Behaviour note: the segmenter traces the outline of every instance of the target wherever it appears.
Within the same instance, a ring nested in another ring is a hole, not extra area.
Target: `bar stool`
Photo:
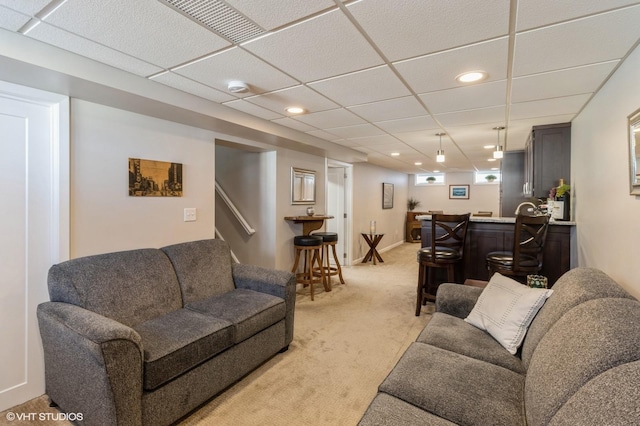
[[[417,252],[417,260],[419,264],[419,272],[417,292],[416,311],[414,315],[419,316],[423,305],[428,301],[435,301],[435,296],[439,283],[435,282],[434,268],[447,268],[447,279],[450,283],[455,281],[455,266],[462,263],[470,213],[457,215],[443,214],[432,214],[431,223],[431,242]]]
[[[486,255],[486,264],[491,276],[498,271],[503,275],[507,275],[526,282],[526,276],[530,274],[538,274],[542,268],[544,249],[549,223],[549,217],[545,215],[543,216],[531,216],[519,214],[516,218],[514,233],[513,251],[501,251],[491,252]]]
[[[325,277],[320,256],[323,241],[322,237],[310,235],[294,236],[294,247],[296,251],[295,261],[291,272],[296,274],[297,282],[306,286],[310,286],[311,301],[314,301],[314,289],[313,285],[317,283],[322,283],[326,291]],[[304,267],[302,272],[297,272],[298,266],[300,261],[301,253],[304,258]],[[320,271],[320,277],[316,278],[313,270],[318,267]]]
[[[338,234],[333,232],[317,232],[310,235],[314,236],[318,236],[322,238],[321,260],[322,270],[321,272],[319,268],[315,268],[314,272],[317,275],[323,271],[327,281],[327,286],[330,290],[332,286],[331,283],[331,277],[337,275],[341,283],[345,284],[342,274],[341,267],[336,251],[336,244],[338,240]],[[329,251],[329,247],[331,247],[333,252],[333,257],[335,262],[335,266],[330,266]]]

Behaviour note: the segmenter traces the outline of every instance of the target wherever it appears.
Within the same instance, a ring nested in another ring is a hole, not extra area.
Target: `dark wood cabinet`
[[[414,243],[415,242],[421,242],[421,221],[415,219],[416,216],[430,214],[427,212],[417,212],[412,211],[408,212],[407,211],[405,241]]]
[[[490,279],[489,272],[486,267],[486,255],[493,251],[509,251],[513,250],[514,223],[494,222],[475,222],[471,221],[468,226],[464,257],[464,265],[461,276],[457,274],[456,281],[462,283],[465,279],[486,280]],[[572,225],[553,225],[549,227],[545,244],[543,266],[541,274],[548,277],[550,287],[556,282],[559,277],[571,268],[571,235]],[[422,247],[431,242],[431,228],[430,221],[422,221]]]
[[[546,198],[551,188],[558,186],[561,177],[569,184],[571,169],[570,165],[571,153],[571,123],[562,123],[542,126],[534,126],[525,145],[524,158],[525,180],[523,190],[525,196],[540,198]]]
[[[525,168],[524,151],[505,151],[501,166],[501,172],[502,176],[500,190],[500,217],[515,217],[515,210],[520,203],[526,200],[523,191],[525,179]]]

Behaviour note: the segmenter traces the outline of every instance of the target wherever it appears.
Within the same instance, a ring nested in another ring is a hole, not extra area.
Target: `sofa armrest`
[[[118,322],[75,305],[58,302],[45,302],[38,306],[37,315],[44,352],[45,366],[46,394],[66,412],[82,413],[84,424],[120,424],[124,418],[129,424],[138,425],[142,424],[141,413],[143,363],[143,351],[139,334],[132,329]]]
[[[478,287],[462,285],[461,284],[443,283],[438,288],[436,295],[436,311],[441,312],[464,319],[467,317],[475,305],[483,289]]]
[[[294,314],[296,295],[296,278],[293,273],[286,271],[267,268],[254,265],[242,264],[233,264],[232,269],[232,275],[236,288],[241,288],[248,289],[276,296],[284,299],[286,306],[286,315],[285,320],[286,324],[285,347],[293,340],[293,330]]]

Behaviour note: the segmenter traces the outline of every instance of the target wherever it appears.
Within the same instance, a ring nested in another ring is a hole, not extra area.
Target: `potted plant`
[[[432,176],[428,176],[430,177],[427,177],[426,181],[431,184],[435,182],[436,180],[436,178]]]
[[[418,200],[412,197],[410,197],[407,202],[407,206],[409,211],[412,211],[422,203]]]
[[[492,182],[496,180],[498,178],[494,175],[490,174],[490,175],[485,176],[485,178],[488,182]]]

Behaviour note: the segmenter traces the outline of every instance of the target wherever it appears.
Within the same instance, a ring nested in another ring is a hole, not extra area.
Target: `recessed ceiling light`
[[[305,109],[301,107],[295,106],[291,106],[286,108],[285,107],[285,111],[292,114],[301,114],[305,112]]]
[[[433,173],[438,173],[441,171],[437,170],[433,170]]]
[[[422,162],[415,162],[414,165],[418,166],[422,165]]]
[[[495,147],[495,145],[484,145],[483,148],[486,149],[494,149]]]
[[[394,156],[398,156],[401,154],[397,152],[393,152],[389,155]]]
[[[491,168],[491,170],[496,171],[500,169],[496,167],[492,167],[494,168]]]
[[[486,79],[489,75],[484,71],[476,70],[478,71],[472,71],[463,73],[457,76],[456,80],[461,83],[471,83],[480,81]]]
[[[489,158],[487,161],[492,162],[497,160],[494,158]]]

